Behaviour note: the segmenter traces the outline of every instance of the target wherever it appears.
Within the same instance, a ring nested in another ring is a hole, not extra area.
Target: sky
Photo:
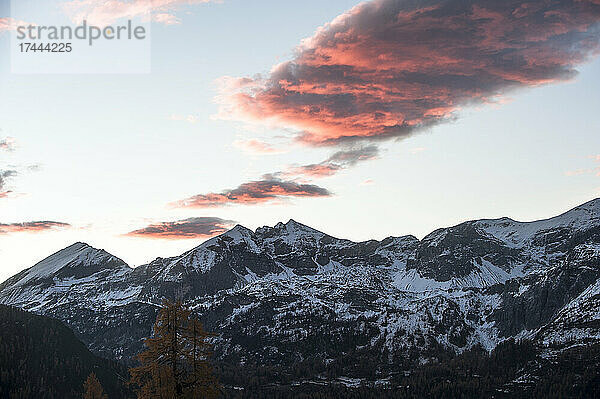
[[[146,22],[151,28],[151,67],[148,73],[19,73],[10,67],[15,44],[11,38],[22,18],[14,19],[9,0],[0,1],[0,281],[79,240],[104,249],[135,267],[159,257],[176,256],[238,223],[252,229],[293,219],[337,237],[359,241],[411,234],[421,238],[436,229],[475,219],[505,217],[526,221],[554,216],[600,195],[600,4],[599,0],[537,1],[445,1],[373,0],[364,2],[343,0],[290,2],[275,1],[87,0],[57,0],[56,11],[69,21],[84,19],[103,26],[131,18]]]

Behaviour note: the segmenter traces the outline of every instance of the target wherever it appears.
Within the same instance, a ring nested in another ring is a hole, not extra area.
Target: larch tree
[[[96,373],[91,372],[84,383],[84,390],[83,399],[108,399],[108,396],[104,392],[103,388],[100,383],[95,374]]]
[[[211,344],[207,341],[212,335],[206,332],[199,321],[193,317],[191,311],[183,306],[182,302],[164,301],[155,323],[153,336],[145,340],[146,350],[137,356],[141,366],[131,369],[131,384],[138,387],[138,398],[151,399],[157,398],[164,399],[212,398],[216,397],[220,391],[219,384],[214,376],[208,360],[211,354]]]

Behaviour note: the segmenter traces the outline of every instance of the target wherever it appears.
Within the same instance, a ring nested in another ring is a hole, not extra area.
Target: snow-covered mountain
[[[357,243],[338,239],[292,220],[254,231],[238,226],[177,257],[156,260],[134,269],[112,255],[80,242],[64,249],[0,284],[0,302],[58,318],[70,325],[95,352],[126,361],[141,349],[143,337],[148,336],[162,297],[181,297],[199,314],[208,329],[217,333],[216,354],[220,360],[234,364],[276,364],[283,367],[303,360],[344,363],[361,352],[379,360],[378,364],[403,362],[406,366],[435,356],[437,350],[460,352],[477,345],[490,349],[509,337],[527,337],[558,350],[573,343],[600,342],[600,198],[551,219],[525,223],[506,218],[474,221],[434,231],[422,240],[409,236]]]

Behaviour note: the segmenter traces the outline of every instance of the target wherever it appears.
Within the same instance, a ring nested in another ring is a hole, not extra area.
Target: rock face
[[[570,342],[597,342],[600,338],[600,200],[594,200],[552,219],[525,223],[506,218],[467,222],[454,227],[437,230],[420,241],[411,235],[358,243],[338,239],[294,221],[253,231],[239,226],[175,258],[157,259],[133,270],[117,257],[78,242],[0,284],[0,302],[60,319],[72,327],[94,352],[126,361],[142,348],[142,338],[150,334],[158,305],[164,297],[184,299],[202,319],[208,329],[216,333],[216,357],[228,363],[289,365],[312,358],[325,362],[343,362],[347,357],[366,351],[381,364],[417,361],[431,357],[441,348],[457,352],[479,345],[491,349],[508,337],[529,337],[540,343],[566,347]]]

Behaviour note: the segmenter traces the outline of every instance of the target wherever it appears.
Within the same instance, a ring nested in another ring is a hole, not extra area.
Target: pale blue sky
[[[0,169],[19,165],[21,173],[10,181],[9,188],[19,195],[0,200],[0,224],[49,219],[73,224],[73,229],[35,233],[0,234],[0,281],[76,240],[103,248],[134,266],[151,261],[155,257],[176,255],[198,244],[198,240],[163,241],[126,237],[121,235],[155,222],[170,221],[199,216],[217,216],[254,228],[292,218],[336,236],[356,240],[413,234],[420,238],[434,229],[471,219],[508,216],[522,221],[550,217],[600,195],[600,178],[591,172],[569,175],[578,170],[590,170],[600,165],[591,157],[600,153],[600,59],[580,66],[580,75],[570,82],[512,92],[508,103],[463,109],[455,122],[443,124],[405,140],[382,143],[381,157],[316,182],[336,194],[329,198],[291,199],[288,203],[206,209],[170,209],[167,204],[199,193],[219,192],[290,165],[320,162],[335,149],[292,146],[284,154],[248,155],[232,144],[241,138],[271,138],[286,133],[275,129],[253,129],[241,123],[216,119],[216,79],[225,76],[251,76],[256,73],[267,73],[273,65],[290,58],[293,48],[322,25],[359,2],[355,1],[307,1],[301,2],[225,0],[221,3],[191,6],[177,10],[183,24],[171,26],[152,24],[152,73],[148,75],[12,75],[7,57],[0,58],[0,136],[14,136],[19,147],[13,152],[0,153]],[[0,54],[8,54],[8,35],[0,33]],[[171,115],[194,115],[196,123],[173,120]],[[39,171],[25,171],[24,165],[41,164]],[[0,15],[9,11],[5,3]]]

